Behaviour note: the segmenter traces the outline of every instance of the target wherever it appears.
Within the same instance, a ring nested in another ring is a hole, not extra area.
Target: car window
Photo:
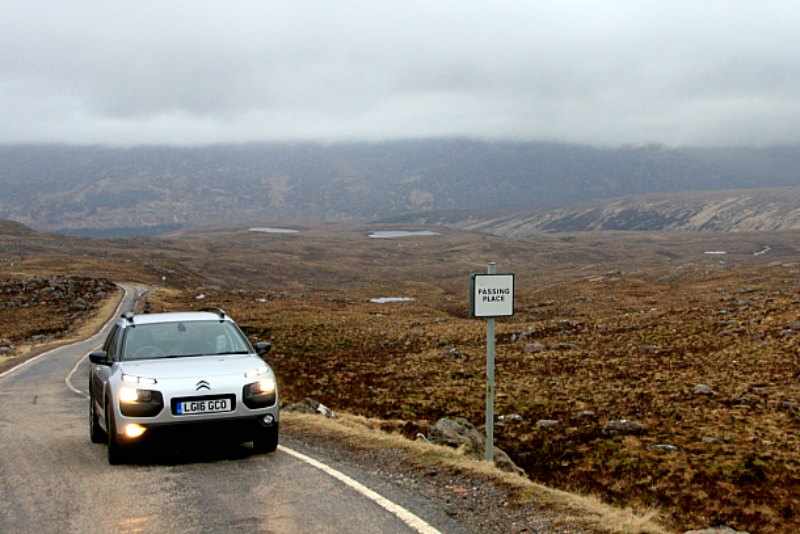
[[[237,328],[231,322],[209,321],[178,321],[165,323],[143,324],[128,328],[124,339],[121,359],[130,360],[227,354],[236,353],[247,353],[251,351],[249,345]]]
[[[102,350],[104,350],[107,354],[112,355],[112,351],[111,348],[116,339],[117,335],[119,331],[119,327],[115,324],[112,329],[103,346]]]

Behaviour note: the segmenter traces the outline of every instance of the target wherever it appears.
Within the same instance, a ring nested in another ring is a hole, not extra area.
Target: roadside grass
[[[346,444],[353,449],[388,448],[405,453],[405,460],[420,467],[444,467],[468,476],[472,476],[510,490],[515,504],[519,506],[531,505],[544,506],[558,514],[563,521],[578,525],[593,531],[620,534],[666,534],[670,531],[658,523],[658,511],[615,507],[605,503],[595,496],[581,495],[551,488],[534,482],[525,477],[499,470],[491,463],[466,456],[462,450],[429,443],[423,440],[411,440],[400,434],[380,430],[386,421],[337,412],[336,419],[329,419],[313,414],[282,412],[281,424],[288,432],[297,431],[327,437]]]
[[[107,321],[112,318],[123,296],[123,290],[118,288],[105,299],[95,311],[77,323],[67,336],[41,344],[20,344],[12,357],[0,358],[0,373],[36,356],[53,349],[88,338],[100,331]]]

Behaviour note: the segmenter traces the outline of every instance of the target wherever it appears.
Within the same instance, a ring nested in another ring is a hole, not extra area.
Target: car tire
[[[253,441],[253,448],[256,453],[270,453],[276,451],[279,441],[279,428],[277,423],[274,426],[267,428],[260,429],[258,434]]]
[[[108,401],[106,410],[107,414],[107,453],[108,463],[111,465],[117,465],[125,463],[128,459],[128,452],[125,448],[125,446],[118,441],[117,436],[114,416],[112,412],[114,407]]]
[[[89,429],[90,439],[92,443],[102,443],[106,442],[107,438],[105,431],[100,427],[95,409],[95,402],[93,394],[90,393],[89,404]]]

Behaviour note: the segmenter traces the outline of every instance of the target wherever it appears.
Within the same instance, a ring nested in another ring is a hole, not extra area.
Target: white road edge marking
[[[393,502],[341,472],[313,458],[287,447],[279,445],[278,449],[283,452],[320,470],[341,482],[394,515],[411,529],[421,534],[441,534],[440,531],[405,508]],[[82,396],[89,398],[86,393],[74,387],[71,383],[71,378],[77,370],[80,364],[86,357],[85,356],[77,361],[75,365],[65,379],[65,383],[70,390]],[[32,361],[45,355],[45,353],[6,372],[0,378]],[[114,320],[127,295],[127,289],[125,293],[110,323]],[[65,347],[60,347],[49,352]],[[98,337],[99,333],[93,336]]]
[[[73,386],[71,381],[74,374],[82,362],[88,357],[88,353],[80,358],[78,360],[65,378],[65,383],[68,388],[75,393],[83,397],[88,399],[89,395],[85,392]],[[117,318],[122,305],[123,305],[128,294],[128,292],[123,286],[123,296],[112,317],[101,329],[95,336],[84,341],[87,341],[95,337],[99,336],[109,323],[113,323]],[[91,349],[90,352],[92,352],[103,346],[102,344]],[[134,299],[134,304],[137,297],[135,294]]]
[[[116,320],[118,313],[128,294],[128,290],[121,286],[120,286],[123,290],[123,295],[111,319],[101,327],[101,329],[94,335],[89,338],[55,348],[45,352],[35,357],[29,359],[5,371],[0,374],[0,379],[4,378],[25,367],[54,352],[58,350],[89,341],[100,336],[108,324]]]
[[[279,445],[278,449],[283,452],[292,456],[320,470],[343,483],[349,487],[380,506],[394,515],[409,527],[420,534],[442,534],[438,530],[405,508],[389,500],[350,477],[331,467],[310,457],[285,446]]]

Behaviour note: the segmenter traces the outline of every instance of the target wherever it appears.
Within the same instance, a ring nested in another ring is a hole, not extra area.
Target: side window
[[[111,346],[112,352],[111,354],[114,361],[118,361],[121,360],[122,347],[122,343],[124,338],[125,330],[120,329],[116,334]]]
[[[115,345],[116,340],[119,329],[118,325],[114,325],[107,339],[103,346],[103,350],[110,356],[113,356],[114,352],[113,348]]]

